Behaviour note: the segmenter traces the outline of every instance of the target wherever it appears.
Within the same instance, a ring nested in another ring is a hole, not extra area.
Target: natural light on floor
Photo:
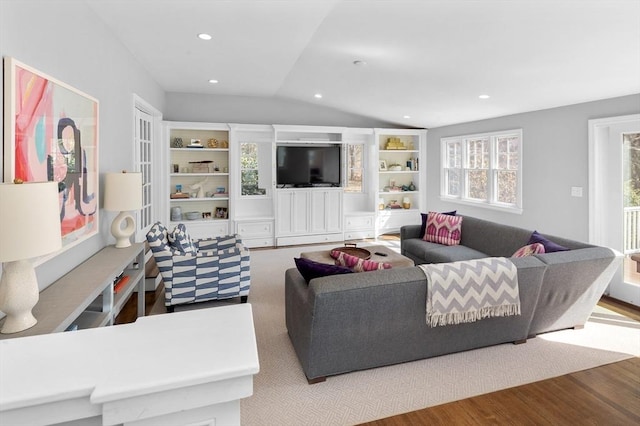
[[[636,356],[640,356],[640,323],[634,320],[611,311],[600,306],[596,306],[584,330],[575,330],[571,329],[538,335],[537,338],[549,341],[629,354]]]

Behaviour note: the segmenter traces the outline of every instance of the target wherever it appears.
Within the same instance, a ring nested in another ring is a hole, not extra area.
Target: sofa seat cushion
[[[471,248],[462,245],[450,246],[434,243],[424,241],[419,238],[409,239],[404,241],[404,249],[416,258],[425,260],[423,263],[438,263],[458,261],[477,259],[487,257],[487,254]]]

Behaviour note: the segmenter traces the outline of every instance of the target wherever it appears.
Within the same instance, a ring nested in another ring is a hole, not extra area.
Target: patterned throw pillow
[[[428,219],[428,213],[420,213],[421,215],[421,221],[420,238],[424,238],[425,233],[426,229],[427,217]],[[455,209],[454,211],[446,212],[442,212],[442,214],[451,215],[455,216],[458,213]]]
[[[385,269],[389,269],[393,266],[391,264],[367,260],[348,254],[338,250],[332,250],[330,254],[336,261],[336,265],[345,266],[351,268],[355,272],[371,271]]]
[[[570,249],[560,245],[548,239],[536,231],[534,231],[531,236],[527,244],[539,243],[543,244],[545,249],[545,253],[549,253],[561,251],[569,251]]]
[[[197,250],[191,238],[187,232],[184,224],[178,224],[171,233],[168,234],[168,240],[171,246],[172,247],[182,252],[187,254],[189,253],[196,254]]]
[[[543,244],[539,243],[533,243],[522,247],[515,252],[511,257],[518,258],[523,257],[535,254],[540,254],[545,253],[545,248]]]
[[[345,267],[317,262],[304,258],[294,258],[295,263],[298,270],[308,284],[314,278],[338,274],[353,273],[351,269]]]
[[[433,212],[429,212],[428,215],[425,234],[423,240],[440,244],[449,245],[460,245],[461,236],[462,216],[454,216]]]

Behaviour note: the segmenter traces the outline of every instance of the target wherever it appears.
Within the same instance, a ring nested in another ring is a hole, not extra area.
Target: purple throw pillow
[[[428,213],[421,213],[421,220],[422,218],[420,233],[420,238],[423,239],[426,231],[426,225],[428,218]],[[455,216],[457,212],[457,210],[453,210],[455,211],[446,212],[442,212],[442,214],[451,215],[451,216]]]
[[[298,270],[307,283],[314,278],[338,274],[353,273],[351,269],[341,266],[317,262],[304,258],[294,258],[295,263]]]
[[[536,231],[534,231],[531,236],[527,244],[541,243],[545,249],[545,253],[548,253],[562,251],[569,251],[570,249],[560,245],[548,239]]]

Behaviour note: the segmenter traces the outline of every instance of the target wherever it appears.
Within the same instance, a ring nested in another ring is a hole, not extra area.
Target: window
[[[258,147],[256,143],[241,143],[241,195],[257,195],[259,179],[258,162]]]
[[[364,153],[364,144],[347,144],[347,180],[345,188],[345,192],[363,192]]]
[[[267,194],[266,185],[268,185],[269,173],[264,171],[269,167],[270,155],[269,157],[270,144],[251,142],[240,143],[240,184],[241,196],[264,196]]]
[[[521,213],[522,205],[521,183],[522,129],[508,131],[450,137],[441,139],[442,160],[441,165],[441,177],[442,181],[441,192],[442,198],[507,210]]]

